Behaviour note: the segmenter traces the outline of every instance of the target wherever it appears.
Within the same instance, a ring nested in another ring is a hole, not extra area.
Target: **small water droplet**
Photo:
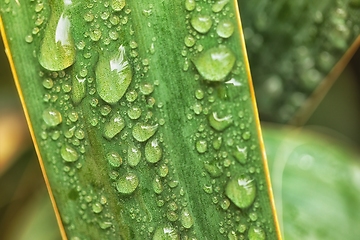
[[[195,0],[185,0],[185,6],[186,10],[191,11],[193,11],[195,9],[196,5],[196,4]]]
[[[212,9],[212,11],[216,13],[221,11],[225,5],[230,1],[228,0],[221,0],[217,1],[213,4]]]
[[[230,205],[230,201],[228,199],[224,199],[221,203],[220,205],[222,209],[227,210],[228,209]]]
[[[199,140],[198,142],[197,140],[195,147],[196,145],[196,149],[199,153],[203,153],[207,151],[207,144],[206,140]]]
[[[133,108],[129,108],[127,112],[127,113],[129,117],[129,118],[134,119],[138,119],[141,115],[142,112],[140,108],[136,107],[131,107]]]
[[[190,35],[186,36],[184,41],[186,46],[189,47],[191,47],[195,45],[196,41],[194,37]]]
[[[232,124],[232,116],[230,115],[226,116],[222,118],[221,118],[217,116],[217,112],[213,112],[213,113],[209,115],[209,122],[210,126],[214,128],[214,129],[218,131],[222,131],[228,127]]]
[[[231,50],[225,46],[221,46],[212,48],[202,53],[193,60],[195,66],[199,72],[206,80],[213,81],[223,81],[228,74],[229,74],[233,67],[236,59],[235,56]]]
[[[219,150],[221,147],[222,143],[222,139],[220,136],[218,137],[213,140],[213,147],[215,150]]]
[[[147,161],[151,163],[155,163],[159,161],[161,159],[162,155],[162,149],[159,145],[159,143],[157,139],[153,139],[152,141],[148,141],[145,146],[145,157]]]
[[[158,168],[158,174],[162,177],[166,177],[169,171],[168,166],[164,164],[162,165]]]
[[[86,94],[86,78],[82,78],[77,75],[74,77],[72,77],[72,88],[71,97],[74,104],[79,104],[85,96]]]
[[[241,148],[238,146],[236,146],[236,151],[235,149],[232,153],[236,160],[240,162],[241,164],[245,164],[247,160],[247,147]]]
[[[191,21],[190,22],[194,29],[200,33],[204,33],[203,34],[207,33],[210,29],[213,23],[211,17],[206,15],[194,15],[191,19]]]
[[[59,3],[63,5],[62,1],[58,1],[53,4],[50,18],[45,30],[43,39],[40,46],[40,51],[38,59],[41,66],[48,70],[53,71],[59,71],[65,69],[70,66],[75,62],[75,46],[74,41],[71,34],[70,27],[71,25],[69,16],[64,13],[64,6],[59,6]]]
[[[256,226],[252,226],[249,228],[248,235],[248,239],[251,240],[265,240],[266,238],[266,236],[264,230],[261,228]]]
[[[44,110],[42,115],[43,119],[47,126],[54,127],[58,125],[62,122],[62,114],[61,116],[60,112],[53,108],[49,108],[49,109]]]
[[[132,80],[132,71],[128,61],[127,60],[125,54],[125,48],[121,45],[116,53],[114,54],[105,55],[104,53],[99,55],[99,60],[95,70],[96,76],[96,85],[97,91],[99,95],[105,102],[110,103],[115,103],[119,101],[125,93]]]
[[[188,229],[191,228],[194,223],[194,221],[188,209],[187,208],[183,208],[181,212],[181,218],[180,216],[181,222],[181,223],[183,227]]]
[[[177,213],[173,211],[167,211],[167,215],[166,215],[169,221],[173,222],[178,220],[178,216],[179,217]]]
[[[121,117],[119,113],[115,113],[110,119],[109,121],[105,123],[104,128],[104,137],[110,140],[111,139],[121,132],[121,130],[125,127],[125,123],[123,118]]]
[[[111,0],[111,6],[114,11],[120,11],[125,7],[126,3],[126,1],[124,0]]]
[[[204,163],[204,167],[206,171],[210,174],[210,176],[214,178],[219,177],[221,176],[223,172],[221,168],[215,163]]]
[[[140,89],[141,93],[145,94],[143,95],[148,95],[152,93],[154,89],[154,86],[151,84],[147,83],[143,83],[140,85]]]
[[[256,196],[256,187],[254,182],[252,179],[251,181],[249,177],[236,177],[238,178],[234,178],[230,179],[226,186],[225,193],[230,200],[238,207],[243,209],[249,207],[253,202]]]
[[[92,205],[92,209],[94,213],[99,213],[103,210],[103,206],[99,203],[95,203]]]
[[[141,151],[137,148],[134,146],[129,146],[128,149],[128,164],[132,167],[133,167],[137,166],[141,159]]]
[[[111,166],[117,168],[115,167],[120,167],[120,166],[122,163],[122,159],[118,153],[114,151],[110,152],[106,155],[106,158],[108,162]]]
[[[242,138],[245,140],[249,140],[251,136],[251,133],[248,131],[247,131],[242,134]]]
[[[244,233],[246,231],[247,227],[245,224],[239,224],[239,227],[238,225],[237,229],[240,233]]]
[[[60,151],[60,153],[63,159],[67,162],[74,162],[78,160],[79,156],[75,149],[68,145],[68,144],[64,144],[66,145],[63,145]]]
[[[156,194],[160,194],[163,190],[163,186],[161,180],[158,176],[156,176],[153,181],[152,183],[153,189]]]
[[[204,98],[204,94],[203,90],[199,89],[198,88],[195,92],[195,95],[196,99],[200,100]]]
[[[165,226],[163,227],[159,227],[156,229],[154,234],[152,240],[180,240],[180,236],[176,229],[171,226]]]
[[[139,180],[137,176],[133,173],[129,172],[119,178],[116,184],[117,191],[120,193],[125,194],[129,194],[133,193],[138,186],[139,182]]]
[[[238,240],[237,236],[235,231],[229,231],[228,236],[228,240]]]
[[[149,125],[141,123],[136,123],[132,130],[132,134],[135,139],[140,142],[144,142],[154,135],[157,130],[158,126],[158,124],[154,125]]]
[[[26,37],[25,35],[25,40],[27,43],[31,43],[33,40],[33,36],[31,35],[27,35]]]
[[[232,22],[232,21],[226,19],[221,21],[220,21],[217,26],[216,31],[219,36],[223,38],[228,38],[233,34],[234,30],[234,26]]]

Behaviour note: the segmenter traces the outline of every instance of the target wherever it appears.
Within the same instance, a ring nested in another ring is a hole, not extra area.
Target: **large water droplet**
[[[221,0],[217,1],[213,4],[212,9],[212,11],[216,13],[221,11],[225,5],[230,1],[228,0]]]
[[[194,221],[188,209],[186,208],[184,208],[181,212],[181,218],[180,216],[181,222],[181,223],[183,227],[188,229],[191,228],[194,223]]]
[[[162,155],[162,148],[160,147],[157,139],[153,139],[152,141],[148,141],[145,146],[145,157],[147,161],[151,163],[155,163],[159,161],[161,159]]]
[[[185,0],[185,6],[186,10],[191,11],[195,9],[196,5],[195,0]]]
[[[230,115],[226,116],[222,118],[220,118],[217,116],[217,112],[213,112],[213,113],[209,115],[209,122],[212,128],[213,127],[215,130],[222,131],[231,125],[232,121],[232,116]]]
[[[249,228],[248,235],[248,239],[251,240],[265,240],[266,238],[266,236],[264,230],[261,228],[256,226],[252,226]]]
[[[64,144],[66,145],[63,145],[60,151],[60,153],[63,159],[67,162],[76,162],[74,161],[78,160],[79,156],[75,149],[68,145],[69,144]]]
[[[118,153],[114,151],[110,152],[106,155],[106,158],[109,164],[113,167],[119,167],[122,163],[122,159]]]
[[[206,80],[213,81],[224,81],[226,76],[229,74],[232,69],[236,59],[235,56],[231,50],[225,46],[218,46],[220,47],[215,47],[208,50],[202,53],[197,57],[193,61],[196,67],[199,72]]]
[[[86,94],[86,78],[82,78],[77,75],[73,77],[72,78],[72,90],[71,94],[72,100],[74,103],[75,104],[79,104],[85,96]]]
[[[137,141],[142,142],[143,142],[147,140],[152,136],[154,135],[158,127],[158,124],[154,125],[149,125],[141,123],[137,123],[133,128],[132,133],[133,136]]]
[[[160,227],[156,229],[154,234],[152,240],[179,240],[180,238],[179,234],[173,227],[169,226],[164,226],[166,227]]]
[[[121,45],[118,50],[115,54],[111,54],[105,55],[105,53],[101,53],[99,56],[99,60],[95,70],[96,76],[96,88],[99,95],[102,99],[108,103],[115,103],[120,100],[125,93],[132,80],[132,71],[128,61],[127,60],[125,54],[125,48]]]
[[[194,15],[191,19],[191,25],[192,25],[194,29],[200,33],[207,33],[210,29],[213,23],[211,17],[206,15]]]
[[[44,37],[41,44],[40,49],[39,57],[38,59],[40,64],[46,69],[52,71],[59,71],[64,69],[72,65],[75,61],[75,46],[74,41],[71,34],[70,27],[71,26],[70,19],[66,12],[67,7],[71,1],[64,0],[64,2],[60,1],[55,1],[52,6],[50,19],[44,33]]]
[[[228,38],[232,35],[234,31],[234,27],[233,23],[229,20],[225,19],[225,20],[220,21],[217,26],[216,31],[219,36],[223,38]]]
[[[133,193],[138,186],[139,182],[138,177],[133,173],[131,173],[129,172],[119,178],[116,184],[117,191],[120,193],[125,194],[129,194]]]
[[[252,179],[251,181],[249,177],[236,177],[238,178],[234,178],[230,179],[226,186],[225,193],[230,200],[237,206],[240,208],[246,208],[250,206],[253,202],[255,198],[256,194],[256,187],[253,180]]]
[[[125,127],[125,123],[123,118],[121,117],[119,113],[115,113],[110,119],[109,121],[105,123],[104,128],[104,137],[110,140],[111,139],[121,132],[121,130]]]
[[[53,108],[49,108],[49,109],[44,110],[42,116],[44,121],[48,126],[53,127],[59,125],[62,121],[62,114],[61,116],[60,112]]]
[[[132,167],[133,167],[137,166],[141,159],[141,151],[137,148],[134,146],[129,146],[128,149],[128,164]]]

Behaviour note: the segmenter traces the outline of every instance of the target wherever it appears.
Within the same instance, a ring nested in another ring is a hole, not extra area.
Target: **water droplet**
[[[195,95],[196,99],[200,100],[204,98],[204,94],[203,90],[199,89],[198,88],[195,92]]]
[[[77,129],[75,132],[75,137],[80,140],[84,139],[85,135],[85,132],[81,129]]]
[[[221,147],[222,143],[222,139],[219,135],[219,137],[214,139],[213,142],[213,147],[215,150],[219,150]]]
[[[62,121],[62,117],[60,113],[60,112],[53,108],[49,108],[49,109],[44,110],[42,116],[44,121],[48,126],[53,127],[59,125]]]
[[[48,78],[47,78],[43,80],[43,87],[47,89],[51,89],[52,88],[54,84],[52,79]]]
[[[234,231],[229,231],[228,236],[228,240],[238,240],[237,235],[236,237],[236,232]]]
[[[79,104],[85,96],[86,94],[86,78],[81,78],[77,75],[74,77],[72,77],[72,88],[71,97],[74,104]]]
[[[235,149],[232,153],[236,160],[243,164],[245,164],[247,160],[247,147],[241,148],[238,146],[236,146],[236,151]]]
[[[184,41],[186,46],[189,47],[195,46],[194,45],[196,41],[194,37],[190,35],[189,35],[187,36],[186,36]]]
[[[106,155],[106,158],[109,164],[113,167],[120,167],[120,166],[122,163],[122,159],[118,153],[114,151],[110,152]]]
[[[207,33],[210,29],[213,23],[211,17],[206,15],[194,15],[191,19],[191,25],[192,25],[194,29],[200,33]]]
[[[181,218],[181,223],[183,227],[188,229],[191,228],[194,223],[194,221],[188,209],[187,208],[183,208],[182,212],[181,210],[181,215],[180,220]]]
[[[219,177],[221,176],[223,172],[221,168],[215,163],[204,163],[204,167],[206,171],[210,174],[210,176],[214,178]]]
[[[133,167],[137,166],[141,159],[141,151],[134,146],[129,146],[128,151],[128,164],[132,167]]]
[[[162,165],[158,168],[158,174],[162,177],[166,177],[169,171],[168,167],[166,167],[168,166],[164,164]]]
[[[103,206],[99,203],[95,203],[92,205],[92,209],[94,213],[99,213],[103,210]]]
[[[110,113],[112,109],[111,108],[109,105],[103,105],[100,110],[101,115],[106,116]]]
[[[143,83],[140,85],[140,89],[141,93],[145,94],[143,95],[148,95],[152,93],[154,89],[154,86],[151,84],[147,83]]]
[[[139,182],[138,177],[133,173],[131,173],[129,172],[119,178],[116,184],[117,191],[120,193],[125,194],[129,194],[133,193],[138,186]]]
[[[256,226],[252,226],[249,228],[248,235],[248,239],[251,240],[265,240],[266,238],[266,236],[264,230],[261,228]]]
[[[157,139],[153,139],[152,141],[148,141],[145,146],[145,157],[147,161],[151,163],[155,163],[159,161],[161,159],[162,155],[162,148],[160,147]]]
[[[199,153],[203,153],[207,151],[207,144],[206,140],[200,140],[196,142],[196,149]]]
[[[232,35],[234,31],[234,27],[233,23],[229,20],[225,19],[225,20],[220,21],[217,26],[216,31],[219,36],[223,38],[228,38]]]
[[[221,203],[220,205],[222,209],[227,210],[228,209],[230,205],[230,201],[228,199],[224,199]]]
[[[126,1],[124,0],[111,0],[111,6],[114,11],[120,11],[125,7]]]
[[[127,101],[132,102],[133,102],[137,99],[138,95],[136,91],[128,91],[130,92],[126,93],[126,97]]]
[[[166,227],[161,227],[156,229],[154,234],[152,240],[180,240],[180,237],[178,233],[173,227],[169,226],[164,226]]]
[[[110,140],[111,139],[121,132],[121,130],[125,127],[125,123],[123,118],[121,117],[119,113],[115,113],[110,119],[104,126],[104,137]]]
[[[237,229],[240,233],[244,233],[246,231],[247,227],[245,224],[239,224],[238,228]]]
[[[220,0],[216,2],[215,2],[212,7],[212,11],[216,13],[221,11],[225,5],[230,1],[228,0]]]
[[[121,45],[118,50],[115,54],[111,55],[100,54],[98,63],[95,70],[96,76],[96,85],[97,91],[99,95],[105,102],[110,103],[115,103],[120,100],[125,93],[132,79],[132,71],[128,61],[126,59],[125,52],[125,48]]]
[[[213,113],[209,115],[209,123],[214,129],[218,131],[222,131],[231,125],[232,121],[232,116],[230,115],[226,116],[222,118],[220,118],[217,116],[217,112],[213,112]]]
[[[225,46],[218,46],[220,47],[215,47],[208,50],[202,53],[197,57],[193,61],[196,67],[199,72],[206,80],[213,81],[223,81],[228,74],[229,74],[232,69],[236,59],[235,56],[231,50]]]
[[[156,176],[152,183],[153,189],[156,194],[160,194],[163,190],[163,186],[161,180],[158,176]]]
[[[64,144],[66,145],[63,145],[60,151],[62,158],[67,162],[73,162],[77,161],[79,157],[78,154],[75,149],[68,145],[68,144]]]
[[[133,108],[129,108],[127,112],[127,113],[129,117],[129,118],[134,119],[138,119],[141,115],[142,112],[140,108],[136,107],[131,107]]]
[[[132,134],[135,139],[140,142],[144,142],[154,135],[157,130],[158,126],[158,124],[154,125],[149,125],[141,123],[136,123],[132,130]]]
[[[230,200],[238,207],[243,209],[249,207],[253,202],[255,198],[256,194],[256,187],[253,180],[252,179],[251,181],[249,177],[237,177],[239,178],[234,178],[230,179],[226,186],[225,193]]]
[[[103,221],[105,222],[99,222],[99,225],[101,229],[107,229],[111,227],[112,225],[112,223],[108,221]]]
[[[71,25],[69,17],[63,11],[65,6],[59,6],[59,4],[63,4],[62,1],[58,1],[53,4],[52,12],[44,33],[44,37],[41,43],[39,57],[38,59],[41,66],[48,70],[53,71],[59,71],[65,69],[70,66],[75,62],[75,46],[74,41],[71,34],[70,27]]]
[[[195,9],[196,5],[195,0],[185,0],[185,6],[186,10],[191,11]]]
[[[25,35],[25,40],[27,43],[31,43],[33,40],[33,36],[31,35],[27,35],[26,37]]]
[[[242,138],[245,140],[249,140],[251,136],[251,133],[248,131],[247,131],[242,134]]]

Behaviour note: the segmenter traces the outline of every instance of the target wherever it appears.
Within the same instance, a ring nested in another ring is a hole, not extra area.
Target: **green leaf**
[[[3,30],[18,86],[45,176],[57,207],[63,238],[78,239],[214,239],[230,238],[275,239],[279,236],[269,185],[269,178],[264,160],[258,122],[236,2],[220,1],[215,3],[197,2],[191,0],[162,2],[156,1],[126,2],[121,0],[109,2],[89,1],[67,1],[21,2],[1,0],[1,16],[5,26]],[[215,64],[221,59],[221,69]]]

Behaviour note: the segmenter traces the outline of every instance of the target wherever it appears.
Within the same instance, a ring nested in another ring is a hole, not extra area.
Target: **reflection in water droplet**
[[[141,123],[137,123],[133,128],[132,133],[133,136],[137,141],[142,142],[143,142],[147,140],[152,136],[154,135],[158,127],[158,124],[154,125],[149,125]]]
[[[213,112],[213,113],[209,115],[209,122],[210,126],[214,128],[215,130],[222,131],[231,125],[232,121],[232,116],[230,115],[226,116],[222,118],[220,118],[217,116],[217,112]]]
[[[77,158],[79,157],[78,154],[75,149],[68,145],[69,144],[64,144],[66,145],[63,145],[60,151],[60,153],[63,159],[67,162],[74,162],[79,159]]]
[[[192,25],[194,29],[200,33],[207,33],[210,29],[213,23],[211,17],[206,15],[194,15],[191,19],[191,25]]]
[[[152,141],[148,141],[145,146],[145,157],[147,161],[151,163],[155,163],[159,161],[161,159],[162,155],[162,148],[160,147],[157,139],[153,139]]]
[[[256,196],[256,187],[254,182],[252,179],[251,181],[249,177],[237,177],[239,178],[234,178],[230,179],[226,186],[225,193],[228,198],[238,207],[243,209],[249,207],[253,202]]]
[[[133,173],[126,173],[125,175],[121,176],[118,180],[116,184],[116,187],[118,192],[124,194],[129,194],[133,193],[138,186],[139,182],[138,177]]]
[[[125,127],[125,123],[123,119],[120,115],[119,113],[115,113],[110,119],[109,121],[105,123],[104,128],[104,137],[110,140],[111,139],[121,132],[121,130]]]
[[[60,112],[53,108],[49,108],[49,109],[44,110],[42,116],[44,121],[48,126],[53,127],[59,125],[62,121],[62,117],[60,113]]]
[[[74,41],[71,35],[70,27],[71,25],[69,16],[65,13],[68,7],[61,1],[55,1],[52,6],[50,18],[45,30],[43,39],[40,46],[40,51],[38,59],[40,64],[46,69],[52,71],[59,71],[64,69],[72,65],[75,61],[75,46]]]
[[[229,74],[233,67],[236,59],[235,56],[231,50],[225,46],[218,46],[220,47],[215,47],[208,50],[202,53],[197,57],[193,61],[196,67],[199,72],[206,80],[213,81],[221,81],[225,80],[225,77]]]
[[[229,20],[225,20],[227,19],[220,21],[217,26],[216,31],[219,36],[223,38],[228,38],[232,35],[234,31],[234,27],[233,23]]]
[[[95,71],[96,75],[96,88],[98,93],[103,100],[108,103],[115,103],[120,100],[125,93],[132,80],[132,71],[130,66],[126,58],[125,53],[125,48],[121,45],[118,50],[115,54],[103,53],[100,54],[97,66]]]

